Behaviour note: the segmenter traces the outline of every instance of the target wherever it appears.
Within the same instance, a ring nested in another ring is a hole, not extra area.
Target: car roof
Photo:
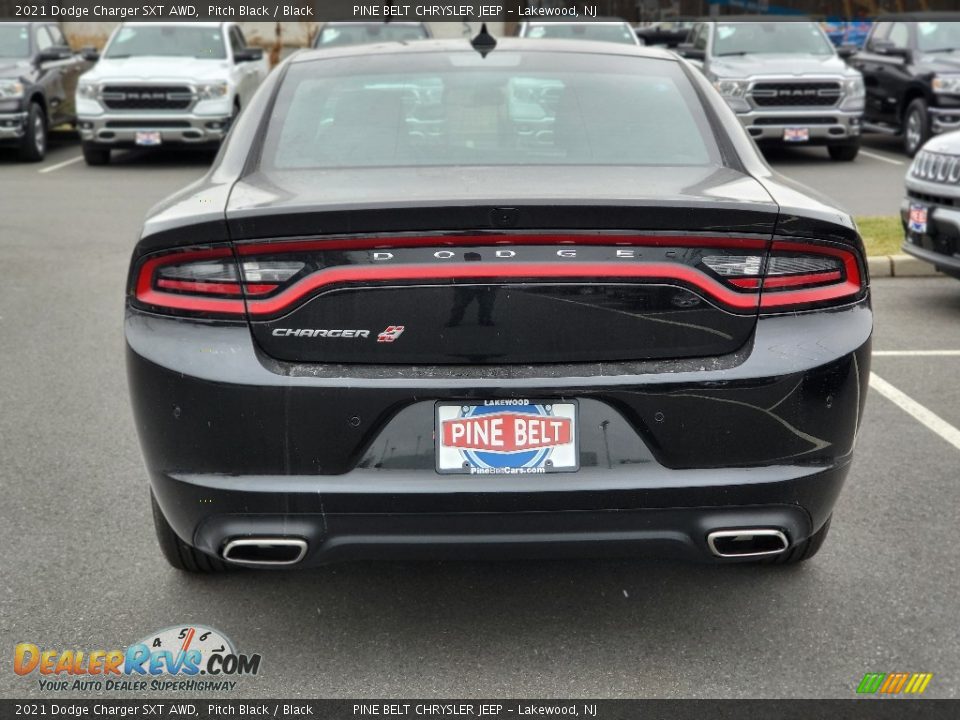
[[[791,22],[799,21],[812,22],[812,18],[806,15],[788,15],[778,16],[751,14],[744,14],[740,15],[726,15],[714,17],[702,17],[698,18],[698,22]]]
[[[392,25],[408,27],[410,26],[419,27],[425,24],[421,21],[374,21],[328,21],[323,23],[322,29],[331,26],[365,26],[370,25],[375,26]]]
[[[573,24],[582,25],[613,24],[629,24],[626,20],[614,17],[600,17],[602,18],[592,19],[587,21],[581,20],[566,20],[540,19],[524,21],[529,25],[569,25]]]
[[[876,22],[901,21],[933,21],[937,20],[952,21],[956,21],[960,20],[960,12],[940,12],[933,11],[929,12],[914,12],[892,13],[881,15],[876,18]]]
[[[560,52],[571,55],[621,55],[675,61],[679,61],[675,53],[661,48],[584,40],[550,39],[537,39],[506,37],[497,39],[497,44],[492,54],[500,52]],[[425,39],[412,42],[399,42],[393,41],[363,45],[340,46],[329,48],[303,49],[289,59],[294,64],[335,57],[381,55],[468,52],[473,50],[467,39]]]
[[[135,27],[158,26],[185,26],[208,27],[219,27],[230,23],[222,21],[131,21],[122,23],[125,26]]]

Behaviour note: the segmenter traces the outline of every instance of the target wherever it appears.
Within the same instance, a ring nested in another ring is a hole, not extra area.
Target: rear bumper
[[[677,362],[500,368],[434,368],[416,373],[390,368],[279,364],[260,355],[245,325],[201,325],[127,311],[128,375],[137,425],[154,493],[171,526],[183,540],[215,556],[231,538],[255,535],[299,537],[309,542],[303,565],[370,557],[639,554],[712,560],[705,534],[714,529],[770,526],[784,531],[792,545],[808,537],[825,523],[846,477],[866,393],[872,314],[866,301],[839,311],[761,319],[749,345],[731,356]],[[580,402],[581,469],[577,472],[524,476],[438,475],[433,468],[433,405],[436,400],[518,397],[576,397]]]
[[[643,487],[652,480],[637,471],[629,480],[632,490],[601,489],[611,480],[601,472],[584,473],[583,481],[597,485],[596,491],[558,492],[556,488],[491,493],[485,488],[473,487],[471,492],[457,493],[448,486],[426,490],[423,476],[384,479],[365,473],[351,474],[329,484],[314,477],[252,477],[236,478],[152,475],[152,486],[165,515],[192,546],[218,557],[230,540],[248,537],[294,538],[306,540],[307,552],[298,565],[313,566],[342,561],[377,559],[417,559],[624,555],[704,561],[717,560],[707,545],[707,534],[720,529],[773,528],[784,532],[791,546],[815,533],[825,522],[847,475],[848,463],[825,469],[775,468],[763,473],[718,473],[704,486],[686,489]],[[371,507],[369,512],[333,512],[345,504]],[[344,484],[364,489],[363,497],[345,498]],[[505,509],[509,508],[542,507],[549,494],[549,503],[569,509]],[[434,508],[433,512],[412,511],[413,507]],[[497,505],[499,510],[478,510]]]

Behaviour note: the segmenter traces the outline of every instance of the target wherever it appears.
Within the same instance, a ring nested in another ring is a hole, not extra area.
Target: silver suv
[[[906,236],[903,251],[933,264],[940,271],[960,279],[960,130],[935,137],[926,143],[917,154],[906,177],[906,196],[900,209]]]
[[[865,93],[861,74],[846,64],[818,24],[811,21],[772,22],[742,21],[701,22],[693,27],[686,43],[680,45],[679,52],[701,69],[734,111],[750,135],[760,144],[826,145],[832,160],[851,161],[858,155]]]

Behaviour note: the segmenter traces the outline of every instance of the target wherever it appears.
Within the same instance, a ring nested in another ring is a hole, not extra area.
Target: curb
[[[899,254],[884,256],[868,256],[867,260],[870,278],[895,277],[942,277],[933,264],[926,262],[907,254]]]

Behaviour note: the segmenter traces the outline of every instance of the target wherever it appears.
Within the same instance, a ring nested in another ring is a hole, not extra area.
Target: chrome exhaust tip
[[[298,538],[264,537],[246,537],[231,540],[225,545],[221,554],[225,561],[236,564],[255,566],[285,566],[297,564],[306,556],[308,545],[305,540]]]
[[[772,556],[780,554],[787,550],[790,542],[782,531],[774,529],[743,528],[745,529],[727,530],[710,532],[707,536],[707,543],[712,554],[717,557],[726,558],[742,558]]]

